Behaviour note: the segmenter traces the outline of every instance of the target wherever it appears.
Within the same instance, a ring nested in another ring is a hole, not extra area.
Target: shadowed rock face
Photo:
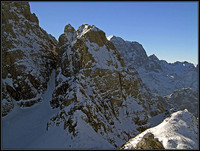
[[[51,72],[54,67],[55,69],[56,59],[57,54],[55,51],[57,43],[56,39],[41,28],[39,27],[39,23],[38,19],[35,15],[30,12],[30,7],[28,2],[2,2],[2,91],[3,96],[2,99],[2,106],[3,110],[2,115],[5,116],[11,111],[14,106],[16,100],[19,106],[31,106],[36,103],[42,101],[39,96],[46,89],[48,80]]]
[[[102,137],[115,147],[119,147],[122,143],[132,136],[144,130],[150,126],[148,122],[148,116],[153,116],[165,111],[163,105],[158,100],[158,98],[153,98],[150,94],[133,68],[129,69],[124,66],[124,61],[116,50],[113,44],[107,40],[103,31],[94,26],[84,24],[75,31],[71,25],[67,25],[64,30],[64,33],[59,37],[58,48],[58,63],[56,69],[56,88],[53,94],[53,99],[51,102],[52,107],[60,108],[60,112],[52,118],[48,125],[50,127],[55,124],[61,126],[63,122],[67,137],[73,134],[76,141],[83,135],[80,127],[81,123],[88,123],[88,124],[96,134]],[[129,124],[134,126],[132,127],[124,127]],[[88,137],[90,134],[88,131]]]

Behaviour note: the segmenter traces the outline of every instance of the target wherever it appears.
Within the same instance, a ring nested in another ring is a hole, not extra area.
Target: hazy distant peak
[[[109,41],[121,44],[125,43],[125,39],[124,41],[121,37],[117,37],[113,35],[110,36],[106,38],[109,40]]]
[[[155,54],[153,54],[148,57],[152,60],[159,60]]]
[[[113,36],[115,35],[110,35],[110,36],[106,38],[109,40],[123,40],[124,41],[121,37]]]

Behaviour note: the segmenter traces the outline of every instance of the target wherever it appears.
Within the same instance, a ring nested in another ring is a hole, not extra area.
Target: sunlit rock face
[[[128,68],[124,65],[124,61],[116,50],[115,46],[111,42],[107,40],[103,31],[94,26],[84,24],[76,30],[70,25],[66,25],[64,32],[59,38],[57,51],[58,53],[58,63],[56,69],[56,86],[51,103],[53,108],[59,108],[60,112],[52,118],[48,124],[48,130],[54,125],[61,126],[66,130],[66,137],[70,138],[69,148],[95,148],[96,143],[90,143],[90,142],[103,140],[102,147],[107,144],[111,145],[111,148],[116,148],[123,144],[126,140],[151,126],[148,121],[150,116],[154,116],[165,111],[165,109],[158,98],[152,97],[138,75],[133,68]],[[85,129],[88,129],[87,133],[84,133]],[[85,144],[85,138],[89,142]]]
[[[41,93],[43,93],[47,86],[47,82],[49,78],[50,74],[56,63],[56,58],[57,54],[55,51],[57,43],[56,39],[41,28],[39,26],[39,21],[36,15],[30,12],[30,7],[28,2],[2,2],[2,67],[2,115],[5,116],[13,109],[15,105],[19,105],[23,107],[28,107],[33,105],[38,102],[42,101],[40,97]]]

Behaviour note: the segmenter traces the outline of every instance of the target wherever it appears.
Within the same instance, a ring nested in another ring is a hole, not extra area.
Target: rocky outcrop
[[[150,131],[149,133],[146,133],[142,138],[135,146],[134,148],[134,146],[130,146],[129,150],[130,149],[135,149],[133,150],[138,149],[165,149],[161,142],[157,139],[159,138],[154,138],[154,133],[153,135]],[[124,149],[126,148],[126,144],[125,144],[119,149]]]
[[[95,135],[103,138],[116,148],[131,137],[151,126],[148,122],[148,117],[156,115],[165,111],[166,110],[157,97],[153,98],[142,82],[134,68],[130,69],[124,66],[124,61],[111,42],[107,40],[103,31],[94,26],[83,24],[76,32],[70,24],[66,26],[63,34],[59,38],[57,53],[59,61],[56,68],[56,86],[51,103],[52,107],[60,109],[60,112],[52,118],[48,124],[48,131],[54,125],[64,125],[64,128],[68,137],[72,136],[74,140],[78,141],[79,145],[83,142],[79,139],[84,136],[91,139],[90,134],[94,131]],[[83,134],[83,129],[89,126],[91,130],[87,132],[87,134]],[[76,143],[72,147],[77,148]],[[85,146],[87,148],[94,146]],[[134,125],[132,126],[126,126],[124,125]]]
[[[165,149],[163,145],[158,139],[159,138],[154,138],[154,135],[150,132],[148,133],[146,133],[142,138],[135,146],[136,147],[132,146],[128,149]],[[126,144],[122,146],[121,149],[125,149],[126,148]]]
[[[137,42],[132,42],[123,40],[122,38],[113,36],[109,36],[108,39],[110,41],[114,44],[117,50],[125,61],[125,65],[129,67],[129,68],[133,66],[136,69],[140,76],[142,80],[151,91],[153,93],[156,95],[164,96],[172,93],[177,90],[184,88],[192,88],[197,90],[198,86],[198,69],[192,64],[185,61],[186,62],[180,62],[178,61],[174,63],[168,63],[164,60],[160,60],[154,55],[147,56],[147,55],[142,45]]]
[[[57,53],[55,51],[57,43],[56,39],[41,28],[39,27],[39,23],[38,19],[35,14],[30,12],[30,7],[28,2],[2,2],[2,95],[3,93],[2,102],[2,115],[4,116],[8,114],[13,108],[17,104],[21,106],[31,106],[36,103],[42,101],[40,96],[46,88],[48,79],[53,68],[55,68],[56,60]]]
[[[143,137],[137,144],[135,149],[165,149],[162,144],[158,139],[159,138],[154,138],[154,135],[151,133],[146,133]]]

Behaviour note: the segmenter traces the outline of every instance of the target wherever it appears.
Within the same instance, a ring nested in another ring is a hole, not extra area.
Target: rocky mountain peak
[[[111,35],[106,38],[110,41],[113,37],[113,39],[117,37],[113,35]]]
[[[124,59],[126,66],[133,68],[138,68],[136,67],[144,66],[146,65],[148,61],[148,57],[142,45],[137,42],[133,41],[135,42],[126,41],[124,40],[120,37],[113,36],[109,36],[108,39],[109,41],[113,43],[117,50]]]
[[[118,40],[118,41],[122,40],[123,42],[123,39],[119,37],[116,37],[115,35],[111,35],[106,38],[110,41],[112,40],[110,39],[114,40]]]
[[[93,25],[86,24],[82,24],[78,29],[77,32],[80,36],[86,33],[91,30],[92,31],[102,31],[100,29]]]
[[[146,53],[143,47],[139,42],[133,41],[129,42],[131,41],[126,41],[121,38],[122,37],[117,37],[112,35],[106,38],[108,39],[108,40],[114,43],[114,45],[116,45],[118,49],[118,52],[119,50],[122,54],[123,56],[125,52],[126,54],[129,53],[130,57],[135,57],[137,54],[137,56],[141,56],[145,57],[146,60],[147,56]],[[121,52],[121,50],[123,47],[123,52]],[[120,47],[121,49],[118,48]]]
[[[76,30],[69,24],[68,24],[65,26],[64,33],[74,32]]]
[[[68,24],[65,28],[64,33],[59,37],[58,48],[59,57],[63,57],[63,54],[68,54],[68,56],[69,56],[75,53],[78,56],[71,60],[69,60],[69,57],[68,58],[68,61],[75,61],[75,60],[80,62],[76,64],[81,68],[85,67],[84,68],[89,65],[91,66],[92,61],[93,62],[97,62],[95,63],[104,65],[104,67],[109,66],[114,64],[118,66],[116,62],[114,63],[112,59],[113,55],[113,54],[110,54],[106,51],[111,50],[112,50],[114,54],[119,59],[120,63],[119,66],[123,66],[123,62],[124,61],[120,60],[120,56],[111,42],[107,40],[104,32],[95,26],[93,25],[84,24],[79,27],[77,31],[76,32],[72,26]],[[100,63],[99,60],[102,55],[103,55],[109,60]],[[90,62],[89,64],[86,62]],[[71,31],[71,32],[68,31],[72,30]]]
[[[36,13],[31,13],[29,3],[27,2],[3,2],[2,5],[2,9],[6,10],[4,11],[2,11],[2,16],[4,19],[2,21],[3,24],[8,22],[9,19],[17,21],[20,21],[18,20],[22,17],[20,15],[24,16],[28,21],[35,23],[38,25],[39,25],[39,21],[36,15],[34,14]]]
[[[84,24],[82,25],[76,30],[69,24],[65,26],[64,32],[59,38],[59,46],[66,44],[67,41],[71,43],[75,43],[76,40],[79,40],[84,41],[89,40],[91,42],[98,44],[99,46],[108,45],[114,49],[115,49],[114,45],[108,42],[105,36],[105,33],[101,30],[95,26],[93,25]]]
[[[159,60],[155,54],[153,54],[149,56],[149,60],[150,59],[154,61],[159,61]]]
[[[123,44],[125,42],[121,37],[117,37],[113,35],[109,35],[111,36],[107,37],[108,40],[112,42]]]
[[[59,37],[59,46],[62,45],[68,41],[68,45],[70,43],[72,43],[76,40],[77,36],[77,34],[74,28],[69,24],[67,25],[66,25],[64,29],[64,33]]]
[[[78,36],[76,36],[80,39],[84,39],[85,38],[89,40],[91,42],[96,43],[100,46],[101,46],[105,45],[107,40],[104,32],[95,26],[93,24],[92,26],[87,24],[84,24],[82,25],[78,28],[77,33]]]
[[[78,38],[80,38],[86,33],[92,29],[92,26],[87,24],[82,24],[77,30]]]

